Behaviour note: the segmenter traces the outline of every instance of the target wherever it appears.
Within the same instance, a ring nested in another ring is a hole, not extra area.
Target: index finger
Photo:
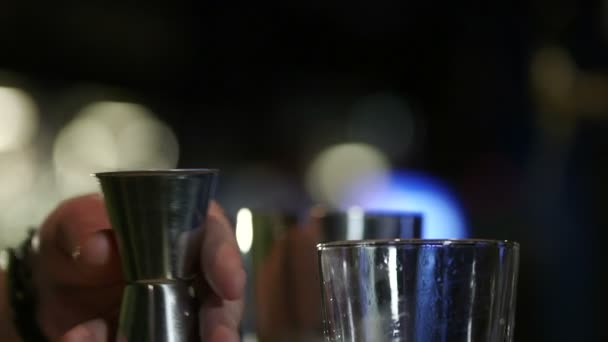
[[[234,232],[229,222],[220,206],[215,202],[211,202],[209,208],[202,239],[201,258],[202,271],[206,280],[214,292],[221,298],[227,300],[235,300],[240,299],[243,295],[245,285],[246,277],[235,236]]]

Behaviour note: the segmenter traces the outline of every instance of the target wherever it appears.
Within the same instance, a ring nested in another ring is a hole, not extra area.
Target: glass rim
[[[425,246],[432,247],[455,246],[489,246],[511,248],[519,248],[519,243],[515,241],[509,240],[477,239],[470,238],[466,239],[401,239],[381,239],[359,240],[350,240],[326,242],[317,244],[317,250],[321,251],[326,249],[343,248],[383,247],[394,246],[407,246],[414,247]]]
[[[174,169],[149,169],[127,170],[108,171],[93,173],[92,176],[99,177],[119,177],[142,176],[177,176],[197,174],[218,174],[220,169],[210,168],[194,168],[190,169],[186,168],[176,168]]]

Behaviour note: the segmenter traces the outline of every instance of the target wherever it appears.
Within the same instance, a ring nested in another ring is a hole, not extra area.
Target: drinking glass
[[[519,254],[519,245],[515,242],[491,240],[446,240],[399,239],[395,240],[368,240],[321,243],[318,247],[324,321],[324,333],[326,341],[371,342],[397,341],[410,342],[511,342],[513,337],[516,290]]]

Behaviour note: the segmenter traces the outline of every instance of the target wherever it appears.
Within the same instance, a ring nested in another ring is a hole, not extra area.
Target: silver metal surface
[[[302,224],[294,214],[252,211],[253,243],[251,250],[245,257],[250,275],[247,303],[245,310],[245,332],[257,335],[258,341],[304,341],[309,342],[322,340],[321,305],[316,245],[321,242],[369,238],[420,238],[422,219],[421,215],[413,213],[388,213],[366,212],[356,208],[342,212],[336,211],[328,212],[314,208]]]
[[[117,342],[130,341],[137,341],[146,342],[150,341],[181,342],[200,341],[198,329],[198,312],[199,308],[198,301],[194,295],[193,288],[186,282],[181,282],[148,284],[136,283],[126,286],[123,295],[123,305],[121,309],[120,326],[117,338]]]
[[[112,227],[116,232],[124,276],[127,286],[122,303],[118,337],[133,341],[159,342],[170,341],[194,341],[199,339],[191,333],[191,322],[196,322],[197,310],[191,310],[197,299],[188,295],[188,289],[199,272],[200,239],[209,201],[215,189],[217,170],[205,169],[186,169],[182,170],[155,170],[108,172],[96,174],[100,181]]]
[[[96,174],[100,181],[112,227],[117,232],[124,273],[126,281],[191,279],[196,275],[199,243],[202,222],[205,218],[209,200],[214,190],[217,171],[205,169],[183,170],[133,171],[100,173]]]
[[[517,274],[519,258],[519,245],[513,242],[486,240],[385,240],[340,242],[319,245],[321,281],[326,341],[338,342],[345,341],[370,342],[384,341],[399,342],[510,342],[513,338]]]

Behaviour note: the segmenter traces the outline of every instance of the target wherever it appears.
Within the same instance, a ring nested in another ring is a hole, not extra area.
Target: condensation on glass
[[[516,242],[485,240],[411,240],[354,241],[318,244],[324,318],[324,332],[326,341],[356,341],[375,342],[379,341],[436,342],[509,342],[513,340],[516,289],[519,255],[519,246]]]

